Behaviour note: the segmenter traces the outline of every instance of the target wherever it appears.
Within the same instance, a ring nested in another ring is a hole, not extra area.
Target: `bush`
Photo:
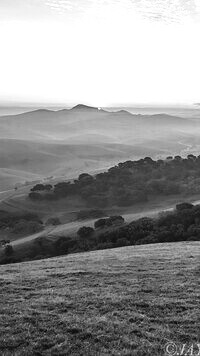
[[[60,255],[62,254],[66,254],[70,252],[77,244],[77,241],[70,238],[71,237],[66,237],[62,236],[56,240],[54,244],[54,248],[56,252],[56,254]]]
[[[41,191],[45,190],[45,186],[42,184],[37,184],[30,190],[33,192],[37,191]]]
[[[88,227],[84,226],[80,228],[77,232],[77,234],[80,236],[78,237],[85,238],[89,237],[94,233],[94,229],[92,227]]]
[[[98,219],[100,220],[95,221],[94,225],[95,229],[101,229],[105,227],[107,219],[105,218],[101,218],[103,219]]]
[[[96,221],[95,221],[94,225],[95,229],[107,227],[115,225],[115,226],[119,225],[124,224],[124,219],[123,217],[119,215],[120,216],[111,216],[107,218],[100,219]]]
[[[194,205],[190,203],[184,202],[185,203],[181,203],[176,205],[176,209],[177,211],[181,211],[187,209],[191,209],[195,206]]]
[[[118,240],[117,238],[116,245],[118,247],[120,247],[129,245],[129,241],[125,238],[119,238]]]
[[[14,251],[12,246],[8,244],[9,245],[6,245],[4,250],[5,252],[5,254],[7,257],[12,255]]]
[[[107,226],[112,225],[119,225],[124,224],[124,220],[125,221],[123,217],[119,215],[120,216],[110,216],[110,217],[106,219],[106,224]]]

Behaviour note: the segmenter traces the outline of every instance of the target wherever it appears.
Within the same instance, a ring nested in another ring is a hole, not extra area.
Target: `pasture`
[[[6,356],[13,355],[17,356],[34,355],[80,355],[87,356],[102,355],[165,356],[164,345],[171,340],[178,345],[194,343],[200,341],[200,314],[199,310],[200,294],[200,262],[199,258],[200,250],[199,242],[172,243],[132,246],[107,250],[73,254],[62,257],[2,266],[0,281],[1,287],[0,354]]]

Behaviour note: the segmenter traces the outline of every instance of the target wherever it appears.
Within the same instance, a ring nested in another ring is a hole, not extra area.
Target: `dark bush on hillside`
[[[197,225],[193,224],[189,226],[187,230],[187,235],[190,236],[194,236],[200,238],[200,225]]]
[[[84,226],[80,228],[77,232],[77,234],[80,236],[78,237],[85,238],[89,237],[94,233],[94,229],[91,227]]]
[[[106,219],[106,224],[107,226],[112,225],[119,225],[124,224],[125,221],[123,217],[119,215],[115,215],[117,216],[110,216],[110,217]]]
[[[29,198],[32,200],[36,201],[40,201],[44,198],[43,197],[40,193],[35,192],[31,192],[30,194],[29,192]]]
[[[27,253],[27,255],[26,255],[28,259],[38,259],[39,256],[49,257],[58,255],[54,245],[54,238],[53,240],[51,236],[41,236],[37,238],[33,241],[33,242],[30,249]]]
[[[101,218],[103,219],[98,219],[100,220],[95,221],[94,225],[95,229],[103,228],[107,225],[106,224],[107,219],[105,218]]]
[[[49,191],[54,187],[50,184],[46,184],[44,187],[45,189],[43,190]]]
[[[97,220],[98,221],[95,221],[94,225],[95,229],[108,227],[111,226],[116,225],[114,226],[120,225],[124,223],[124,218],[121,216],[110,216],[110,217]]]
[[[45,190],[45,186],[42,184],[36,184],[31,190],[32,192],[41,191]]]
[[[176,205],[176,209],[177,211],[181,211],[187,209],[191,209],[195,206],[193,204],[185,202],[186,203],[181,203]]]
[[[56,255],[66,254],[72,251],[74,251],[73,250],[77,244],[77,241],[72,239],[73,238],[61,236],[55,241],[54,245],[54,249],[56,253]]]
[[[45,185],[40,183],[38,184],[36,184],[31,190],[32,192],[43,191],[49,191],[53,188],[51,184],[45,184]]]
[[[82,185],[80,186],[87,185],[93,183],[94,179],[94,177],[87,173],[83,173],[81,174],[80,174],[78,178],[78,182]]]
[[[200,237],[198,236],[192,236],[188,237],[187,241],[200,241]]]
[[[63,198],[70,195],[76,194],[76,192],[77,188],[75,184],[71,184],[70,182],[58,182],[54,187],[54,193],[57,198]]]
[[[136,240],[136,245],[147,244],[151,244],[160,242],[159,241],[158,236],[154,235],[149,235],[145,237],[137,241]]]
[[[129,245],[129,241],[125,238],[124,237],[117,239],[116,243],[116,247],[120,247]]]

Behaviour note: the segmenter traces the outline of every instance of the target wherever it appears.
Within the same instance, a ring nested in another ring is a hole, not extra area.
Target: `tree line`
[[[108,206],[129,206],[152,199],[153,197],[184,193],[193,194],[200,192],[200,156],[196,156],[189,154],[186,159],[179,156],[172,157],[170,156],[163,160],[154,160],[148,157],[134,161],[129,160],[112,167],[105,172],[93,176],[87,173],[80,174],[78,178],[73,181],[62,181],[52,186],[51,184],[36,184],[31,190],[29,194],[29,198],[34,201],[49,200],[57,200],[73,196],[77,196],[84,200],[88,207],[104,208]]]

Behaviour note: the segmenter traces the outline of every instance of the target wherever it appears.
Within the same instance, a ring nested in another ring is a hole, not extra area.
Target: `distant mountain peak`
[[[70,109],[70,110],[77,111],[98,111],[98,108],[89,106],[83,104],[79,104],[77,105]]]

